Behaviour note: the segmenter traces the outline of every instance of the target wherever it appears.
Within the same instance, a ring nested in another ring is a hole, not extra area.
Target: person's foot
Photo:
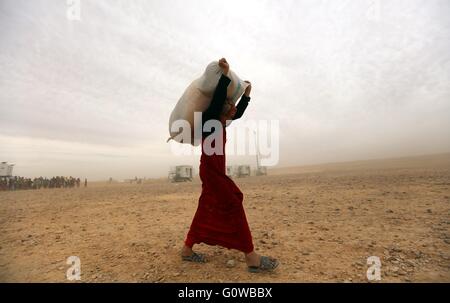
[[[260,259],[260,264],[257,266],[248,266],[248,271],[252,273],[271,272],[275,270],[278,266],[279,264],[278,260],[275,259],[270,257],[265,256],[261,256]]]
[[[204,263],[207,261],[205,256],[202,254],[194,252],[191,247],[184,246],[181,252],[181,258],[183,261],[187,261],[200,263]]]
[[[258,266],[260,263],[260,257],[262,257],[254,252],[251,253],[246,255],[245,254],[245,259],[248,266]]]
[[[220,66],[224,75],[228,75],[229,69],[229,65],[225,58],[221,58],[219,61],[219,68]]]
[[[261,256],[259,255],[254,252],[251,253],[246,255],[245,257],[249,272],[255,272],[253,273],[267,271],[272,271],[277,268],[279,264],[278,260],[265,256]]]
[[[181,252],[181,256],[184,257],[190,256],[194,253],[192,249],[193,248],[187,247],[189,246],[184,245]]]

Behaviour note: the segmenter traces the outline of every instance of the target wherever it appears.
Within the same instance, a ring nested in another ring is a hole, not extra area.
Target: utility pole
[[[259,149],[257,133],[254,129],[255,139],[256,155],[257,170],[257,174],[259,174],[260,169],[259,158]]]

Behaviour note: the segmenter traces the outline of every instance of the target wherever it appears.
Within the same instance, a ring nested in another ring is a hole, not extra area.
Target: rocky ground
[[[199,179],[186,183],[171,184],[164,180],[151,181],[144,184],[104,183],[90,184],[89,188],[61,189],[45,189],[30,191],[0,192],[0,282],[37,282],[66,281],[67,258],[74,255],[80,257],[82,282],[280,282],[366,282],[367,257],[378,256],[381,262],[381,282],[450,282],[450,155],[425,160],[421,158],[329,165],[270,171],[268,176],[234,179],[245,195],[244,203],[257,252],[277,257],[282,263],[275,273],[267,274],[252,274],[247,272],[242,254],[236,251],[201,244],[194,249],[206,254],[210,261],[205,264],[193,264],[180,261],[179,252],[195,211],[200,191]]]

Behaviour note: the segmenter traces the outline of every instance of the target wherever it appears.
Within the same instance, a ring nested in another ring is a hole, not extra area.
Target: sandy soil
[[[209,262],[205,264],[193,264],[180,261],[179,251],[195,211],[200,190],[199,179],[187,183],[171,184],[164,180],[151,181],[145,184],[90,184],[88,188],[70,189],[45,189],[33,191],[0,192],[0,282],[14,281],[25,282],[66,281],[67,257],[74,255],[81,259],[81,282],[172,282],[179,281],[211,282],[234,281],[241,282],[366,281],[367,260],[368,256],[378,256],[381,260],[382,282],[407,281],[417,282],[434,281],[450,281],[450,154],[435,156],[332,164],[271,170],[268,176],[234,179],[245,195],[244,203],[257,251],[277,257],[282,263],[275,273],[267,274],[251,274],[247,272],[242,254],[236,251],[203,245],[195,246],[196,250],[207,254]]]

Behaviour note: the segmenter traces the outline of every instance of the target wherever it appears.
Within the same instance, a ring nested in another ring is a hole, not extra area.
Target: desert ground
[[[254,274],[247,272],[243,256],[240,252],[202,244],[193,248],[207,255],[209,263],[197,264],[180,261],[179,252],[196,209],[201,186],[198,176],[192,182],[170,183],[164,179],[148,181],[142,184],[96,182],[89,184],[87,188],[27,190],[0,193],[0,282],[66,282],[67,261],[68,256],[79,256],[81,263],[81,282],[367,282],[368,256],[379,256],[381,263],[381,282],[450,282],[450,154],[318,165],[268,170],[268,175],[234,179],[244,194],[244,204],[257,252],[280,259],[280,267],[274,273]]]

